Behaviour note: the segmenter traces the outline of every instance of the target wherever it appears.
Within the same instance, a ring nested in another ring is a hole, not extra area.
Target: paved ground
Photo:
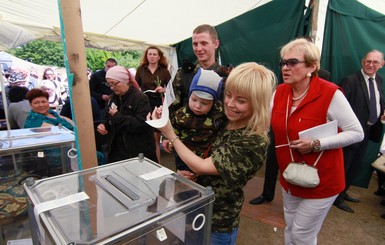
[[[318,238],[318,245],[353,245],[357,244],[374,245],[378,245],[385,244],[385,219],[380,218],[380,215],[385,214],[385,207],[380,205],[382,198],[373,194],[377,186],[377,177],[373,175],[368,189],[360,188],[352,186],[348,192],[352,197],[359,198],[362,202],[349,204],[356,212],[353,214],[345,212],[333,206],[325,220]],[[283,216],[281,190],[279,184],[277,184],[276,196],[273,202],[261,205],[249,205],[248,201],[260,194],[263,186],[263,169],[244,188],[246,198],[241,215],[241,220],[239,233],[236,245],[273,244],[284,244],[283,232],[285,224]],[[173,160],[172,155],[162,152],[162,165],[174,169]]]
[[[333,206],[329,212],[325,220],[318,238],[318,245],[348,245],[355,244],[376,245],[385,244],[385,219],[380,218],[380,215],[385,214],[385,207],[380,205],[382,198],[372,194],[376,188],[376,176],[373,176],[368,189],[365,189],[352,186],[348,192],[352,196],[360,199],[361,203],[348,203],[355,210],[354,214],[345,212]],[[262,192],[263,178],[255,177],[248,184],[245,188],[246,201],[242,210],[240,229],[237,245],[262,244],[283,244],[284,238],[283,239],[284,224],[282,206],[281,190],[278,190],[278,194],[273,202],[257,206],[248,204],[247,202]]]

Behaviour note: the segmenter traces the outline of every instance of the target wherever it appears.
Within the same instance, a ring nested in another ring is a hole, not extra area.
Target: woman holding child
[[[216,194],[213,209],[211,244],[235,244],[240,218],[240,212],[244,199],[244,194],[242,188],[246,185],[247,181],[253,177],[266,158],[268,142],[268,133],[270,122],[269,110],[271,97],[276,83],[275,74],[263,66],[253,63],[246,63],[240,65],[231,72],[226,82],[224,104],[224,111],[228,121],[216,138],[209,153],[209,157],[203,158],[197,156],[185,146],[175,133],[170,122],[159,130],[169,139],[177,153],[193,172],[200,176],[197,181],[204,186],[211,186]],[[161,109],[157,108],[152,114],[153,119],[160,119]]]

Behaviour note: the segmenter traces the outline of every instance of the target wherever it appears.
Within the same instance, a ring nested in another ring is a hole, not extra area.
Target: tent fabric
[[[279,69],[278,62],[280,58],[280,47],[296,37],[305,35],[305,18],[304,14],[305,8],[305,0],[292,2],[288,5],[286,0],[275,0],[260,7],[252,10],[240,16],[236,17],[221,24],[215,27],[219,36],[220,44],[219,48],[220,58],[223,65],[233,64],[234,65],[249,61],[254,61],[265,65],[274,71],[279,75]],[[189,38],[175,45],[177,50],[179,64],[184,59],[188,59],[195,62],[196,58],[192,49],[192,39]]]
[[[3,66],[3,70],[9,70],[7,69],[18,70],[22,70],[29,71],[33,70],[37,72],[41,75],[48,66],[44,66],[35,64],[16,57],[12,55],[5,52],[0,51],[0,62]]]
[[[385,34],[385,15],[371,9],[358,1],[353,0],[347,1],[330,0],[329,3],[325,26],[321,66],[331,72],[332,79],[335,83],[339,84],[343,77],[356,71],[361,67],[361,60],[366,53],[370,50],[375,49],[385,52],[384,40]],[[385,76],[385,70],[381,69],[379,73]]]
[[[160,1],[156,0],[115,0],[110,3],[103,0],[80,0],[84,35],[87,46],[103,49],[114,50],[141,50],[153,44],[170,50],[170,45],[181,41],[190,36],[193,28],[199,24],[206,23],[217,25],[254,8],[261,6],[270,0],[244,0],[240,1],[224,0],[214,0],[210,1],[202,0],[191,1],[167,0]],[[60,22],[58,6],[59,0],[19,0],[15,1],[5,0],[0,2],[0,50],[6,50],[35,39],[42,39],[60,41]]]
[[[367,6],[358,1],[346,1],[330,0],[326,18],[321,66],[330,71],[333,81],[338,84],[347,75],[357,72],[361,67],[361,60],[368,51],[375,49],[385,53],[384,39],[385,35],[385,15],[367,7]],[[379,151],[380,143],[375,143],[370,141],[368,146],[363,165],[359,172],[359,176],[354,181],[354,185],[367,188],[373,171],[370,165],[376,158]],[[385,77],[385,68],[379,70],[380,74]]]

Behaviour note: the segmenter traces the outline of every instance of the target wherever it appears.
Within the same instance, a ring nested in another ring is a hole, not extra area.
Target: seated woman
[[[24,128],[31,128],[46,127],[62,125],[64,127],[72,131],[74,126],[72,120],[61,116],[50,108],[48,100],[49,99],[49,95],[47,91],[41,89],[33,88],[25,95],[30,104],[31,110],[28,115],[24,124]],[[25,166],[26,170],[32,170],[36,172],[35,168],[39,168],[38,171],[41,176],[51,176],[61,174],[63,169],[62,168],[63,164],[62,155],[62,150],[55,147],[53,148],[49,148],[44,150],[44,158],[39,158],[39,164],[33,164],[33,166]],[[27,154],[22,157],[27,158],[33,158],[33,156]],[[68,168],[71,163],[69,161],[67,164]],[[37,156],[36,152],[34,155]]]
[[[49,101],[49,95],[47,91],[40,89],[34,89],[30,90],[27,94],[26,97],[30,104],[31,110],[25,121],[24,128],[29,128],[42,127],[62,125],[63,126],[70,130],[74,130],[73,129],[74,124],[72,120],[66,117],[60,115],[56,112],[50,108]]]

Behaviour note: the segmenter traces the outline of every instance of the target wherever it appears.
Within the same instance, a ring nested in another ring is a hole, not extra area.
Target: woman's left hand
[[[290,148],[298,151],[302,154],[306,154],[312,152],[312,139],[304,138],[305,139],[301,139],[295,140],[290,142]]]
[[[109,111],[108,113],[112,116],[114,116],[114,114],[118,112],[117,108],[111,108],[110,106]]]
[[[159,87],[156,87],[155,91],[159,93],[164,93],[165,92],[165,88],[161,86],[157,86]]]

